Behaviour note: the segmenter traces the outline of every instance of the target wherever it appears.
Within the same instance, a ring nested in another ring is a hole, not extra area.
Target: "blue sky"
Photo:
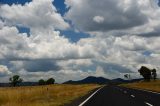
[[[3,4],[10,4],[8,5],[17,4],[22,4],[23,5],[27,2],[31,2],[33,0],[1,0],[0,2]]]
[[[65,31],[61,31],[62,35],[63,35],[68,38],[73,42],[76,42],[82,38],[88,38],[89,36],[90,35],[82,32],[76,32],[72,29]],[[63,16],[64,16],[64,15],[68,10],[65,4],[64,5],[65,0],[54,0],[53,4],[54,4],[58,12]]]
[[[1,5],[0,12],[0,46],[0,50],[0,77],[0,81],[8,81],[8,77],[14,74],[18,74],[22,76],[25,81],[30,81],[37,80],[40,78],[54,77],[58,83],[68,80],[76,80],[84,78],[88,76],[100,76],[112,79],[118,77],[123,78],[124,74],[129,73],[134,78],[141,78],[137,70],[143,65],[152,68],[158,67],[160,59],[160,48],[159,44],[160,40],[160,24],[160,9],[157,4],[157,0],[127,0],[127,3],[122,0],[101,0],[101,2],[94,0],[53,0],[32,0],[0,0]],[[9,5],[2,5],[7,4]]]

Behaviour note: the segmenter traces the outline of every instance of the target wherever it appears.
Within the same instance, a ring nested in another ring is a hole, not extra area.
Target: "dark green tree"
[[[38,81],[39,86],[40,85],[45,85],[46,84],[45,80],[41,79]]]
[[[139,75],[142,75],[145,81],[150,81],[151,77],[151,70],[148,68],[144,66],[143,66],[137,71],[141,74]]]
[[[129,80],[131,79],[131,78],[130,74],[125,74],[124,77],[125,78]]]
[[[157,77],[156,69],[154,69],[150,72],[152,72],[152,77],[155,81]]]
[[[54,84],[55,83],[55,79],[51,78],[49,78],[46,82],[46,84]]]
[[[14,85],[14,88],[17,84],[22,82],[23,81],[22,77],[21,79],[19,75],[14,75],[13,77],[9,78],[9,80],[13,87]]]

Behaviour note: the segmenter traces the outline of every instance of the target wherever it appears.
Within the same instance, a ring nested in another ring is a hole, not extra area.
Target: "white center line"
[[[147,104],[149,106],[153,106],[153,105],[147,102],[144,103]]]
[[[132,95],[130,96],[134,98],[136,96]]]

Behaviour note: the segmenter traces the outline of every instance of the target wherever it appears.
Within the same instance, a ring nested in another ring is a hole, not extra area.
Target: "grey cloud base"
[[[140,6],[139,8],[138,0],[101,0],[101,1],[97,3],[97,0],[84,0],[86,1],[80,0],[76,1],[72,0],[66,0],[66,4],[70,7],[70,9],[66,14],[66,18],[70,20],[72,20],[72,22],[77,28],[81,30],[90,32],[91,31],[106,31],[115,30],[126,29],[138,26],[143,25],[148,22],[148,17],[142,12]],[[101,17],[103,18],[103,22],[99,23],[93,20],[95,19],[93,18],[97,16]]]

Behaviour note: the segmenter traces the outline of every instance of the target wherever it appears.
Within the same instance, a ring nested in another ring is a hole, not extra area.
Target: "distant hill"
[[[11,85],[8,83],[0,83],[0,87],[9,87]]]
[[[104,78],[105,77],[100,77],[90,76],[81,80],[75,81],[70,80],[63,83],[64,84],[116,84],[125,83],[136,82],[141,80],[143,79],[137,79],[129,80],[125,80],[121,78],[113,79],[112,80]]]
[[[81,80],[75,81],[70,80],[63,83],[64,84],[113,84],[128,83],[137,82],[142,80],[144,79],[139,79],[125,80],[121,78],[113,79],[112,80],[104,78],[105,77],[100,77],[90,76]],[[19,86],[34,86],[38,85],[38,82],[23,82],[19,84],[17,85]],[[12,86],[8,83],[0,83],[0,87],[9,87]]]
[[[127,82],[125,83],[129,82],[129,80],[125,80],[121,78],[119,78],[111,80],[111,82],[120,83],[122,83]]]
[[[38,82],[23,82],[17,85],[18,86],[34,86],[38,85]],[[9,83],[0,83],[0,87],[10,87],[12,85]]]
[[[23,82],[18,85],[22,86],[34,86],[38,85],[38,82]]]
[[[125,80],[121,78],[117,78],[117,79],[110,80],[113,82],[120,83],[130,83],[137,82],[143,80],[142,78],[138,79],[126,80]]]
[[[72,80],[62,83],[65,84],[105,84],[109,82],[110,80],[102,77],[98,77],[90,76],[86,78],[78,81],[72,81]]]

